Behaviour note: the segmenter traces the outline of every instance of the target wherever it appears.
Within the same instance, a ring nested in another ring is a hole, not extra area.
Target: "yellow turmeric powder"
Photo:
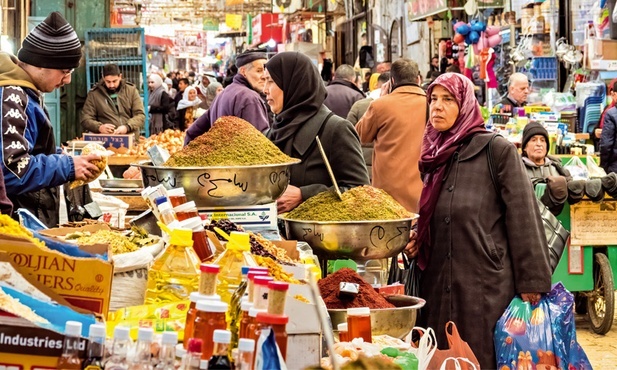
[[[40,240],[34,237],[32,233],[9,216],[8,215],[0,214],[0,234],[3,234],[21,238],[32,242],[40,247],[45,247],[45,244]]]

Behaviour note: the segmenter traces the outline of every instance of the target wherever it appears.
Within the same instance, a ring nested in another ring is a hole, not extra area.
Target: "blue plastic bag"
[[[498,370],[535,369],[539,370],[560,369],[576,370],[593,369],[584,351],[577,341],[573,311],[574,299],[572,294],[566,290],[561,283],[556,283],[549,294],[543,296],[538,304],[534,306],[527,302],[523,302],[519,297],[515,297],[497,323],[494,338]]]

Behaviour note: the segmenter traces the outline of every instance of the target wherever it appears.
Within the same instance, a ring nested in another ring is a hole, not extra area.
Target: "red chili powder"
[[[380,294],[358,274],[350,268],[343,268],[318,281],[320,293],[328,309],[342,309],[360,307],[368,307],[371,309],[394,308],[395,306],[389,302]],[[341,300],[338,296],[339,290],[339,286],[341,282],[347,282],[359,284],[359,294],[354,298]]]

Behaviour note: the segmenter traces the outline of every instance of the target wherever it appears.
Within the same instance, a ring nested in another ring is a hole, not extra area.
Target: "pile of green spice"
[[[181,150],[173,154],[164,165],[168,167],[201,167],[224,166],[244,166],[289,163],[295,160],[287,155],[248,122],[238,117],[225,116],[216,120],[212,128],[202,135],[196,138]]]
[[[411,217],[411,213],[409,212],[388,194],[383,190],[369,186],[363,186],[350,189],[342,194],[342,200],[340,200],[334,191],[328,191],[320,193],[308,199],[293,210],[286,214],[286,218],[295,220],[320,221],[349,221],[372,220],[391,220]]]

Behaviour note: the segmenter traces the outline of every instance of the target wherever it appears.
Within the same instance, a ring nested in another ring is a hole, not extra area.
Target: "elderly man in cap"
[[[23,41],[17,57],[4,53],[0,53],[0,115],[2,127],[2,172],[8,196],[16,208],[25,208],[29,210],[49,227],[57,226],[59,218],[58,186],[73,180],[92,180],[98,173],[98,168],[89,161],[100,160],[99,156],[94,154],[73,157],[62,153],[61,149],[55,146],[53,129],[42,101],[42,93],[48,93],[71,82],[71,74],[74,68],[78,67],[82,56],[80,40],[71,26],[58,12],[53,12],[30,32]],[[4,188],[0,185],[0,203],[3,214],[11,206],[7,204]]]
[[[237,56],[236,61],[238,72],[233,79],[233,83],[226,87],[220,95],[215,99],[207,113],[196,120],[186,132],[185,145],[195,138],[209,130],[211,126],[220,116],[235,116],[246,120],[262,132],[266,131],[269,127],[267,108],[261,96],[265,82],[263,75],[264,65],[267,61],[266,54],[260,51],[247,51]]]
[[[528,96],[530,92],[529,80],[525,74],[516,72],[512,74],[509,79],[508,86],[508,93],[502,100],[500,103],[502,107],[501,109],[502,113],[511,113],[514,107],[522,107],[526,105]]]

